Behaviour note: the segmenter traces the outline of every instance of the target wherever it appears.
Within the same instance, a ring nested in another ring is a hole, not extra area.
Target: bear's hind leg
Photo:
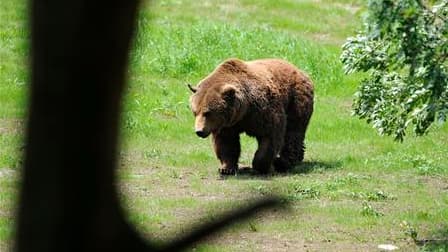
[[[221,167],[219,170],[220,174],[225,175],[230,175],[235,174],[238,168],[238,161],[241,151],[239,133],[235,132],[231,130],[222,130],[221,132],[213,135],[214,149],[217,156],[221,163]]]
[[[274,146],[272,142],[273,141],[268,138],[257,138],[258,144],[258,148],[255,154],[252,164],[253,169],[261,173],[262,174],[266,174],[272,171],[271,167],[274,160],[275,154],[275,150]]]
[[[284,144],[282,149],[280,153],[280,157],[276,157],[274,164],[275,170],[278,172],[285,172],[292,168],[296,165],[303,161],[305,148],[304,144],[304,140],[305,134],[301,132],[295,131],[288,131],[285,135]]]

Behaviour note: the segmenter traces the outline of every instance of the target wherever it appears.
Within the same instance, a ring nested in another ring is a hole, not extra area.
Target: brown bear
[[[205,138],[212,133],[215,152],[222,165],[220,169],[221,174],[234,174],[238,168],[238,160],[241,152],[239,134],[244,132],[248,135],[257,138],[258,148],[253,159],[252,166],[254,170],[264,174],[271,172],[273,168],[280,172],[286,171],[303,160],[304,156],[304,142],[305,134],[313,109],[313,85],[308,76],[293,65],[283,60],[277,59],[265,59],[246,62],[238,59],[228,59],[220,65],[194,88],[189,85],[190,89],[194,93],[190,98],[191,109],[195,117],[195,130],[198,137]]]

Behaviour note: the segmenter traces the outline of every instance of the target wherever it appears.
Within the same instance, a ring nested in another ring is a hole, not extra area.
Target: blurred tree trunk
[[[30,3],[31,15],[31,69],[31,96],[26,141],[27,143],[20,200],[16,250],[21,251],[137,251],[143,248],[144,243],[140,241],[124,220],[122,211],[119,207],[113,166],[116,167],[117,138],[121,95],[125,80],[125,71],[130,43],[136,17],[137,1],[81,1],[77,0],[61,1],[49,1],[35,0]]]

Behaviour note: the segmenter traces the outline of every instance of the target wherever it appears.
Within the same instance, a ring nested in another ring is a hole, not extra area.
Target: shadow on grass
[[[421,247],[421,251],[426,251],[437,252],[448,251],[448,226],[445,226],[445,227],[439,230],[434,233],[434,236],[438,238],[434,239],[424,239],[416,240],[415,243],[419,246]]]
[[[311,161],[305,161],[307,162],[303,162],[295,167],[290,171],[285,174],[304,174],[314,172],[321,172],[332,169],[340,168],[343,164],[339,161],[331,162]]]
[[[289,171],[284,173],[276,172],[272,174],[264,175],[259,173],[248,166],[244,166],[239,168],[236,175],[226,175],[219,177],[222,179],[261,179],[268,180],[273,177],[294,175],[297,174],[304,174],[314,172],[323,172],[327,170],[334,169],[341,167],[341,162],[330,162],[310,161],[306,161],[295,167]]]

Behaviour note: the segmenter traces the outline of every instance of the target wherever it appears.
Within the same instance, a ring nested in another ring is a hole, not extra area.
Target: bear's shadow
[[[240,167],[235,175],[221,175],[222,179],[232,178],[233,179],[255,179],[253,178],[262,179],[268,179],[274,177],[295,175],[298,174],[305,174],[313,172],[323,172],[327,170],[334,169],[341,167],[341,162],[332,162],[310,161],[305,161],[286,172],[275,172],[267,175],[263,174],[260,174],[249,166],[244,166]]]

